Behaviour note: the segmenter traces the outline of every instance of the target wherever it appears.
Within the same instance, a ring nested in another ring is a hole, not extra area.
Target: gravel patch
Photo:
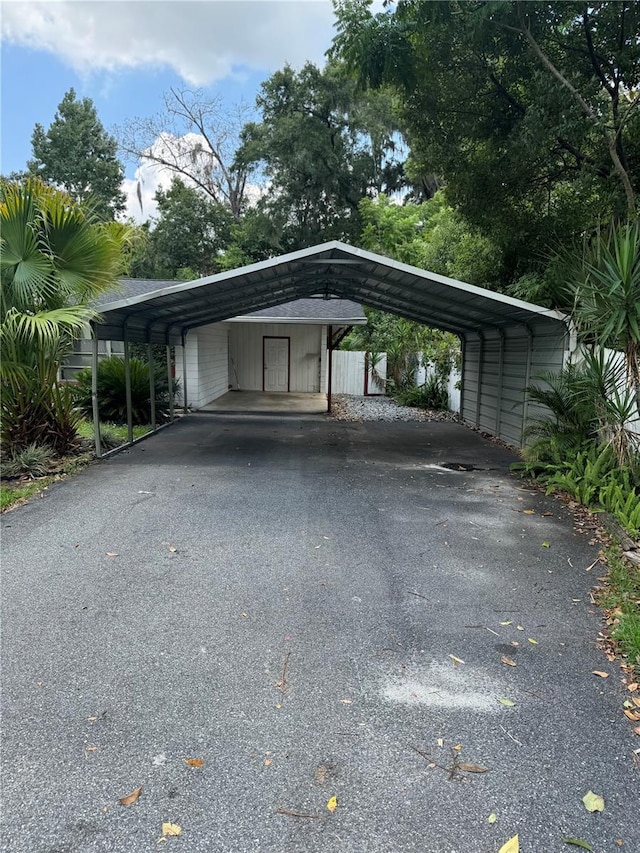
[[[456,421],[457,417],[456,413],[434,410],[429,410],[399,405],[388,397],[355,396],[347,395],[334,395],[332,399],[332,410],[331,417],[339,421],[383,421],[387,422],[400,421],[420,421],[424,422],[443,421]]]

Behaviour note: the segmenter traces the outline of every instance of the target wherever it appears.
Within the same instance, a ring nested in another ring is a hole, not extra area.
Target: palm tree
[[[0,206],[1,239],[0,244],[0,324],[2,335],[0,347],[1,416],[0,435],[4,451],[10,454],[32,443],[47,444],[62,453],[76,440],[73,407],[69,389],[57,383],[57,374],[61,362],[72,346],[74,340],[97,315],[89,303],[100,294],[115,287],[121,262],[122,225],[97,222],[89,209],[82,208],[66,194],[32,177],[23,182],[3,185]]]
[[[638,410],[640,411],[640,225],[638,220],[624,224],[612,226],[608,234],[598,233],[577,264],[573,264],[569,282],[574,304],[573,317],[580,338],[587,344],[619,351],[624,354],[627,387],[634,393]]]

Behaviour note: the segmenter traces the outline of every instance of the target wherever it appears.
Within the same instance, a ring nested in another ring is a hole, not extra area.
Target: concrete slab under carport
[[[232,390],[201,407],[198,411],[230,414],[253,413],[272,414],[276,413],[298,415],[327,413],[327,395],[319,393],[297,393],[293,392],[277,393],[250,391],[240,391]]]
[[[594,646],[601,619],[589,598],[598,546],[576,531],[570,511],[507,474],[514,454],[455,423],[336,423],[325,417],[195,415],[49,489],[44,496],[2,517],[3,821],[0,848],[12,853],[143,851],[156,848],[163,820],[180,824],[183,836],[167,840],[191,851],[302,853],[494,853],[515,833],[528,853],[559,853],[566,837],[585,839],[599,853],[640,849],[637,771],[633,763],[634,737],[621,709],[626,696],[618,671]],[[448,771],[458,743],[460,760],[487,766],[488,772],[451,781]],[[605,813],[589,815],[581,800],[589,788],[605,797]],[[143,786],[136,804],[121,808],[118,799]],[[200,769],[185,765],[187,758],[204,759]],[[331,796],[338,797],[334,815],[325,808]],[[503,653],[515,659],[516,668],[500,663]],[[455,462],[477,470],[448,470]],[[276,813],[279,808],[313,817]],[[605,681],[591,671],[608,671]]]

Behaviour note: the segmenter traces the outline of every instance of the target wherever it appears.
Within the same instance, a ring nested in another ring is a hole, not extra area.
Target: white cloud
[[[308,59],[322,65],[324,52],[331,42],[333,13],[330,0],[180,0],[99,0],[21,0],[2,4],[2,38],[11,42],[52,52],[80,73],[99,70],[115,71],[156,65],[172,67],[189,85],[206,85],[238,72],[242,66],[256,70],[274,70],[287,62],[297,68]]]

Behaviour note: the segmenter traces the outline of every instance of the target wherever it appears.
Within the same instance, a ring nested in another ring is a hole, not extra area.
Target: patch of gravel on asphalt
[[[339,421],[384,421],[388,422],[397,421],[448,421],[457,420],[457,414],[450,412],[431,410],[427,410],[399,405],[387,397],[352,396],[348,395],[333,395],[332,400],[332,408],[331,417]]]

